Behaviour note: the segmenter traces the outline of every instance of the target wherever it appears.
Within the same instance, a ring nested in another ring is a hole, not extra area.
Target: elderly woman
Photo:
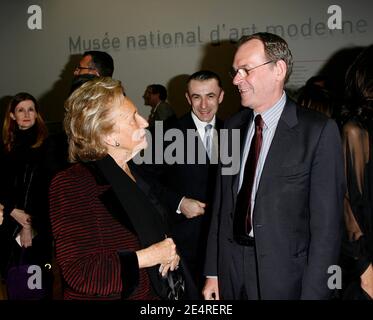
[[[130,168],[128,162],[140,151],[147,146],[145,130],[148,124],[138,113],[132,102],[125,96],[120,82],[109,78],[98,78],[84,84],[71,95],[66,103],[65,129],[69,139],[69,159],[76,164],[55,176],[50,187],[50,212],[53,234],[55,239],[56,257],[61,270],[65,286],[64,291],[64,299],[151,299],[164,298],[166,294],[162,276],[178,267],[179,259],[173,239],[166,237],[163,218],[140,187],[140,178]]]

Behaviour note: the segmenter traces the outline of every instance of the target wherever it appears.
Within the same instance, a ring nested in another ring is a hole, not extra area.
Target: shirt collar
[[[277,124],[281,115],[286,102],[286,95],[284,91],[280,99],[270,108],[261,114],[265,127],[271,129],[277,126]],[[254,111],[254,117],[259,114],[260,113],[258,113]]]
[[[194,111],[191,111],[191,115],[194,122],[198,130],[204,130],[206,125],[209,124],[210,124],[215,128],[216,119],[216,115],[214,115],[214,116],[210,122],[204,122],[199,119],[198,118],[193,112]]]

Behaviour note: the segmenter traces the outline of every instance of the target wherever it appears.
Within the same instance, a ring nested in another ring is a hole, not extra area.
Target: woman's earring
[[[115,146],[118,147],[120,146],[119,142],[115,141]]]

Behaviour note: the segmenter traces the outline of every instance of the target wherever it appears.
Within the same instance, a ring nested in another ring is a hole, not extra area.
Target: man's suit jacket
[[[161,101],[154,112],[153,108],[148,118],[149,126],[152,127],[155,125],[155,121],[164,121],[170,118],[176,117],[174,111],[172,107],[168,102],[164,101]]]
[[[173,128],[178,129],[183,133],[184,141],[184,163],[180,164],[164,165],[164,181],[169,188],[167,196],[167,203],[170,209],[176,211],[179,203],[183,196],[190,198],[196,199],[203,202],[208,202],[212,199],[213,193],[211,189],[215,182],[215,172],[217,168],[217,165],[211,164],[206,153],[205,162],[198,161],[198,147],[204,150],[203,143],[199,135],[194,144],[193,144],[195,152],[194,163],[187,163],[188,152],[191,152],[188,149],[187,142],[188,130],[197,130],[196,126],[193,120],[190,112],[189,112],[177,121]],[[219,131],[222,126],[222,121],[216,118],[215,130],[219,136]]]
[[[300,108],[288,97],[266,159],[256,195],[253,213],[253,227],[255,239],[259,289],[262,299],[327,299],[331,291],[327,288],[329,266],[337,264],[339,255],[343,212],[343,197],[345,189],[342,150],[339,133],[335,122],[316,112]],[[218,275],[220,295],[223,299],[228,283],[228,278],[233,247],[233,217],[237,196],[239,175],[221,175],[222,165],[218,171],[217,186],[211,227],[208,240],[205,275]],[[253,117],[253,110],[247,109],[237,114],[227,121],[225,127],[229,129],[241,129],[241,155],[243,150],[242,144]],[[226,148],[225,142],[221,142],[221,148]]]
[[[190,164],[187,163],[188,152],[187,147],[187,135],[188,129],[198,130],[197,129],[189,111],[188,113],[178,120],[173,127],[182,131],[184,138],[184,164],[163,165],[161,174],[165,188],[158,188],[160,198],[169,208],[171,231],[180,251],[187,261],[196,260],[202,260],[204,257],[204,250],[207,237],[213,194],[215,184],[217,164],[211,164],[206,153],[205,157],[207,161],[203,163],[198,163],[197,154],[198,156],[197,148],[204,148],[203,143],[199,135],[194,144],[195,150],[195,156],[194,163]],[[201,201],[207,203],[205,214],[188,220],[183,214],[177,214],[176,211],[183,196]],[[216,118],[216,125],[217,135],[219,135],[219,130],[222,126],[222,121]],[[195,267],[191,266],[192,270]]]

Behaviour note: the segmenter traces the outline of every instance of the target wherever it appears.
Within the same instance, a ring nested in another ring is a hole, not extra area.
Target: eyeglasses
[[[77,71],[78,70],[85,70],[83,69],[92,70],[96,70],[96,68],[94,67],[86,67],[78,66],[74,69]]]
[[[238,73],[241,78],[245,78],[249,75],[251,71],[255,69],[273,62],[275,62],[275,60],[271,60],[259,65],[252,68],[244,68],[246,67],[238,68],[236,71],[234,68],[229,72],[232,79],[236,77],[237,73]]]

